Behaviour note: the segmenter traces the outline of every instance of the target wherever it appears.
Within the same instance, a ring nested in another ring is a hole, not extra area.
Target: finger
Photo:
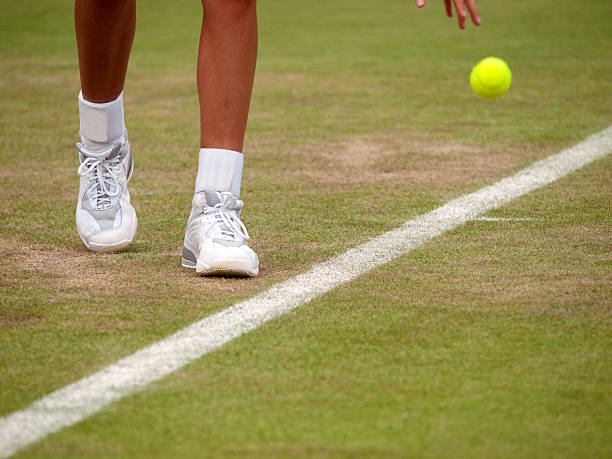
[[[465,3],[470,13],[472,20],[473,23],[477,26],[481,24],[481,20],[478,13],[476,5],[474,0],[465,0]]]
[[[416,0],[416,6],[419,8],[421,8],[425,6],[425,1],[427,0]]]
[[[448,17],[452,17],[453,15],[452,5],[451,0],[444,0],[446,11],[446,13]]]
[[[466,18],[466,14],[464,0],[454,0],[455,6],[457,12],[458,20],[459,27],[462,29],[465,29]]]

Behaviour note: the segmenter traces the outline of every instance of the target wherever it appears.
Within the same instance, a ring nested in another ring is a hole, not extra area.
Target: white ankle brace
[[[83,143],[88,144],[107,144],[117,139],[123,135],[125,131],[123,101],[122,92],[115,100],[105,103],[95,103],[85,100],[81,91],[78,98],[79,103],[80,125],[80,133]]]
[[[231,192],[237,198],[239,197],[244,157],[241,153],[231,150],[208,148],[201,148],[199,154],[199,160],[198,171],[196,181],[195,192],[208,191]]]

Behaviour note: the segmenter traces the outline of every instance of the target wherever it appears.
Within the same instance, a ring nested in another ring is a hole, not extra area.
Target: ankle
[[[196,180],[194,202],[199,195],[203,195],[205,191],[231,192],[237,198],[239,197],[244,157],[240,152],[231,150],[211,148],[201,148],[199,154],[198,171]]]
[[[83,144],[94,148],[108,145],[120,139],[124,136],[126,131],[124,119],[123,98],[122,92],[115,100],[103,103],[94,103],[86,100],[80,91],[78,98],[80,121],[80,134]]]

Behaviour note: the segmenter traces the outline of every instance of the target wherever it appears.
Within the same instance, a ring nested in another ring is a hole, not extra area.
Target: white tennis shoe
[[[196,193],[192,203],[192,209],[187,226],[182,254],[182,266],[188,268],[195,268],[199,275],[257,276],[259,270],[259,261],[257,255],[246,243],[249,238],[248,232],[239,217],[244,203],[229,192],[205,191]]]
[[[133,170],[132,156],[126,133],[120,139],[110,145],[94,148],[78,143],[77,148],[79,152],[80,165],[78,171],[80,178],[80,184],[76,214],[76,224],[79,235],[87,248],[97,252],[117,251],[128,247],[134,238],[137,226],[136,212],[130,203],[130,197],[127,186]]]

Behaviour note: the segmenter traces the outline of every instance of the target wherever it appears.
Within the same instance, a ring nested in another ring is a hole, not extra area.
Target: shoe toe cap
[[[200,254],[197,261],[197,271],[201,273],[204,272],[224,272],[228,274],[235,273],[241,275],[257,275],[259,271],[259,261],[257,256],[253,250],[245,244],[234,247],[228,247],[224,245],[210,241],[201,246]]]
[[[85,212],[77,213],[77,228],[82,240],[89,249],[95,251],[110,251],[119,250],[129,246],[133,239],[136,231],[137,223],[136,216],[133,210],[122,218],[120,224],[116,227],[112,229],[101,230],[89,213]],[[82,214],[90,215],[91,220],[86,217]]]

